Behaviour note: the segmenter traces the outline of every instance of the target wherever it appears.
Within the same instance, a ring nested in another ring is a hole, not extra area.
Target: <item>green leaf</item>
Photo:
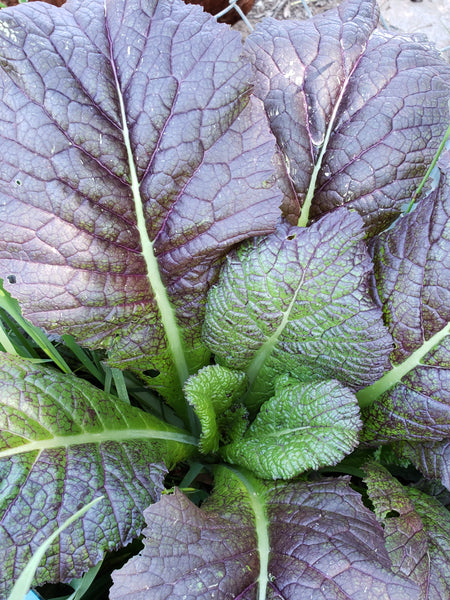
[[[448,511],[438,501],[415,489],[403,487],[384,467],[377,463],[371,461],[365,468],[367,474],[366,481],[370,498],[374,505],[377,518],[383,526],[387,549],[392,562],[394,571],[407,577],[421,587],[421,600],[445,599],[450,596],[450,519]]]
[[[238,371],[234,371],[219,365],[211,365],[203,368],[195,375],[190,377],[183,388],[188,402],[192,406],[201,423],[202,431],[199,447],[204,454],[218,451],[220,435],[217,417],[221,416],[236,401],[244,394],[247,385],[245,373]]]
[[[5,597],[9,588],[34,552],[67,518],[100,494],[106,497],[98,508],[98,516],[94,521],[88,514],[64,531],[51,546],[37,571],[36,582],[66,581],[79,576],[100,560],[104,552],[125,545],[138,535],[143,525],[142,511],[160,497],[167,468],[190,455],[197,441],[181,431],[69,374],[64,374],[15,356],[0,352],[0,546],[3,550],[0,572],[0,597]]]
[[[218,284],[209,292],[206,318],[203,332],[205,341],[220,363],[232,368],[247,371],[251,389],[244,402],[253,410],[273,395],[273,384],[277,376],[288,372],[303,381],[337,379],[352,389],[359,389],[380,378],[388,365],[388,357],[391,350],[391,338],[383,324],[381,312],[369,298],[367,280],[373,268],[363,240],[362,220],[358,215],[340,208],[307,228],[282,226],[272,235],[245,243],[229,255]]]
[[[279,377],[276,384],[274,397],[262,405],[259,413],[241,440],[235,442],[221,449],[221,454],[227,461],[248,468],[263,479],[291,478],[310,468],[316,468],[336,464],[354,449],[358,442],[358,433],[361,427],[358,404],[353,393],[337,381],[302,383],[288,376]]]

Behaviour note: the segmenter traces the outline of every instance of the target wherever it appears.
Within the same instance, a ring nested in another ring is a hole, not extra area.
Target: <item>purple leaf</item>
[[[173,495],[166,495],[157,503],[143,512],[148,526],[144,531],[144,548],[140,555],[133,558],[121,569],[113,573],[114,584],[110,591],[110,600],[131,599],[146,595],[154,600],[184,600],[237,599],[240,593],[249,586],[255,587],[259,564],[254,518],[243,488],[228,486],[225,490],[228,498],[218,497],[221,504],[217,511],[217,498],[212,510],[198,508],[177,489]]]
[[[412,461],[417,468],[429,479],[439,479],[446,488],[450,491],[450,436],[440,441],[418,443],[407,441],[398,442],[395,446],[396,452],[402,456]]]
[[[394,227],[374,239],[372,246],[375,268],[376,292],[383,309],[385,320],[397,346],[391,356],[392,368],[380,381],[357,395],[361,403],[368,407],[364,412],[365,425],[362,439],[372,444],[401,440],[417,443],[421,441],[435,443],[450,437],[450,236],[450,153],[446,153],[440,163],[442,173],[438,187],[419,202],[415,210],[399,220]]]
[[[222,468],[219,475],[216,490],[202,509],[197,508],[178,492],[164,497],[146,511],[145,547],[139,556],[133,558],[121,570],[114,573],[110,599],[148,597],[154,600],[209,600],[214,597],[220,600],[255,600],[259,598],[295,600],[301,598],[317,600],[378,600],[382,598],[391,600],[418,599],[418,590],[415,584],[392,573],[381,530],[374,516],[362,503],[358,494],[350,488],[346,479],[266,485],[239,471]]]
[[[375,29],[378,19],[378,10],[375,0],[346,0],[337,8],[303,22],[266,20],[247,38],[246,46],[257,73],[255,94],[263,100],[274,133],[286,162],[286,177],[293,182],[302,206],[300,225],[306,225],[309,216],[316,217],[343,205],[356,209],[364,219],[368,231],[372,234],[382,230],[400,214],[402,205],[417,187],[441,141],[449,120],[448,97],[449,93],[450,67],[428,43],[403,36],[394,36]]]
[[[420,600],[445,600],[450,595],[450,544],[450,518],[447,510],[434,499],[413,488],[404,488],[381,464],[369,463],[365,469],[368,475],[366,480],[369,496],[375,507],[375,512],[384,529],[387,549],[395,570],[419,585],[421,590]]]
[[[149,382],[171,396],[190,372],[206,362],[207,353],[199,338],[206,293],[229,247],[248,237],[272,232],[279,217],[282,194],[275,185],[276,174],[271,162],[276,148],[260,101],[249,97],[251,69],[242,56],[241,36],[196,8],[180,1],[164,2],[131,0],[104,2],[100,0],[70,0],[62,9],[39,3],[2,10],[0,38],[0,136],[3,157],[0,178],[2,237],[0,241],[0,275],[30,320],[48,331],[69,332],[89,346],[107,348],[112,365],[162,373]]]

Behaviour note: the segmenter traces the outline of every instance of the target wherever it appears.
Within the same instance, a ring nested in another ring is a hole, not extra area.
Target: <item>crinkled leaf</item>
[[[450,596],[450,517],[448,511],[436,500],[413,488],[405,488],[381,465],[371,462],[365,469],[368,474],[366,480],[369,496],[374,505],[377,518],[383,525],[387,549],[395,571],[404,575],[419,585],[421,590],[420,600],[444,600]]]
[[[274,397],[264,403],[255,419],[243,437],[233,443],[222,448],[220,453],[227,461],[247,468],[263,479],[289,479],[308,469],[312,469],[335,464],[351,452],[358,442],[358,435],[361,425],[357,400],[353,393],[337,381],[302,383],[289,376],[282,376],[277,380]]]
[[[111,600],[142,597],[150,597],[154,600],[209,600],[213,598],[236,600],[276,599],[280,598],[326,600],[391,600],[418,599],[418,590],[415,584],[392,573],[381,530],[374,516],[362,503],[359,495],[350,488],[346,479],[288,483],[264,484],[241,472],[223,469],[214,493],[201,510],[179,493],[164,497],[145,512],[147,524],[144,550],[113,575],[114,584],[111,590]]]
[[[382,323],[381,312],[369,298],[367,279],[372,267],[363,239],[362,221],[358,215],[342,208],[306,228],[282,226],[272,235],[246,243],[228,255],[218,283],[209,293],[203,338],[221,364],[247,372],[252,388],[245,401],[253,408],[272,396],[275,377],[288,372],[301,380],[337,379],[353,389],[359,389],[378,379],[384,372],[391,349],[391,339]]]
[[[395,341],[395,348],[391,358],[393,368],[382,380],[357,396],[366,405],[373,403],[364,413],[365,425],[362,439],[374,444],[394,440],[423,441],[434,442],[450,438],[450,178],[450,152],[441,161],[442,174],[439,186],[419,203],[414,211],[400,219],[393,228],[374,239],[372,250],[374,258],[377,293],[389,328]]]
[[[122,547],[139,534],[143,524],[142,511],[161,494],[166,468],[189,456],[195,440],[181,431],[71,375],[63,374],[17,357],[0,352],[0,545],[2,552],[0,575],[0,597],[4,597],[36,548],[71,515],[94,498],[103,495],[104,499],[63,533],[51,547],[37,572],[36,582],[66,581],[79,576],[102,558],[104,551]]]
[[[346,0],[337,8],[302,22],[267,19],[247,38],[246,46],[257,73],[255,94],[263,100],[272,128],[285,159],[287,175],[293,182],[302,206],[302,224],[306,224],[308,216],[316,217],[341,205],[355,208],[363,217],[369,232],[381,231],[400,214],[402,205],[417,187],[440,143],[449,121],[450,67],[427,41],[389,34],[375,29],[379,11],[375,0]]]
[[[199,338],[206,292],[215,276],[222,256],[241,239],[274,231],[282,196],[274,185],[275,177],[271,160],[276,146],[260,101],[249,97],[251,69],[242,56],[241,36],[202,11],[179,0],[168,2],[129,0],[70,0],[61,8],[35,3],[1,11],[0,40],[0,135],[2,154],[0,173],[0,219],[3,225],[0,246],[0,275],[31,321],[49,331],[68,332],[91,347],[107,347],[112,365],[154,372],[150,384],[173,395],[189,372],[204,364],[206,351]]]
[[[199,446],[202,452],[206,454],[217,451],[219,445],[220,435],[218,423],[218,419],[234,402],[239,400],[246,389],[246,375],[240,371],[233,371],[220,365],[209,365],[200,370],[197,374],[190,377],[185,384],[184,389],[187,401],[193,406],[202,428],[202,432]]]

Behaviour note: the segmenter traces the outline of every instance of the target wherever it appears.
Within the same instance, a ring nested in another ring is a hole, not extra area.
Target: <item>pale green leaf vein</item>
[[[197,442],[196,438],[187,434],[153,429],[123,429],[121,430],[112,430],[95,433],[85,433],[77,435],[57,436],[26,443],[0,451],[0,459],[3,458],[25,453],[58,448],[65,448],[76,445],[97,444],[108,442],[126,443],[135,440],[161,440],[181,443],[196,446]]]

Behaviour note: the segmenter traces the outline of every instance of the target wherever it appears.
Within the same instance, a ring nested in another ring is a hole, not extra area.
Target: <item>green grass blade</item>
[[[71,373],[72,371],[58,351],[48,339],[42,330],[34,326],[22,316],[18,302],[10,296],[10,294],[3,289],[3,281],[0,279],[0,307],[10,315],[16,322],[34,341],[53,361],[64,373]]]
[[[9,338],[3,327],[1,320],[0,321],[0,344],[3,348],[3,350],[11,354],[18,355],[18,353],[15,348],[13,344]]]
[[[117,395],[121,400],[129,404],[130,404],[130,401],[125,381],[123,373],[120,369],[116,368],[111,368],[112,374],[113,379],[116,387]]]
[[[66,334],[61,337],[64,343],[71,351],[85,368],[90,373],[101,383],[104,385],[105,381],[105,376],[104,371],[95,364],[88,355],[86,351],[76,343],[75,339],[70,334]]]

